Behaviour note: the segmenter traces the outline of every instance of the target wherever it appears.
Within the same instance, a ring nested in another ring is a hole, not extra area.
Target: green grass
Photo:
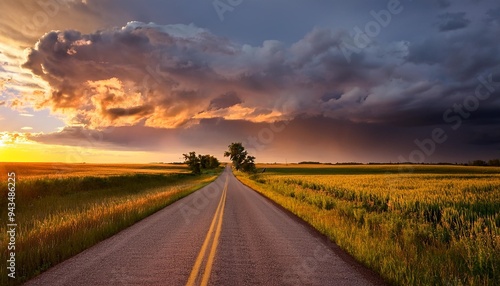
[[[103,176],[59,176],[55,178],[35,177],[23,180],[19,178],[16,184],[16,223],[18,223],[16,245],[16,280],[8,279],[6,267],[0,267],[0,285],[17,285],[116,233],[213,181],[223,169],[220,169],[197,176],[182,172],[132,174],[127,172],[123,175]],[[0,225],[0,237],[2,258],[7,256],[7,241],[6,224]],[[7,206],[7,192],[1,192],[0,205]],[[7,210],[3,206],[0,210],[0,216],[7,221]],[[6,179],[0,185],[2,189],[7,190]],[[22,173],[16,175],[21,178]]]
[[[267,168],[265,173],[254,175],[236,173],[240,180],[281,205],[309,223],[361,262],[379,273],[389,282],[396,285],[499,285],[500,279],[500,168],[449,166],[302,166],[258,165],[259,168]]]

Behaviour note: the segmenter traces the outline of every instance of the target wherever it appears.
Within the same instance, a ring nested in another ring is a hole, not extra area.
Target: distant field
[[[401,165],[336,166],[328,165],[257,165],[261,173],[265,167],[265,172],[250,176],[238,172],[238,177],[245,183],[299,216],[327,236],[360,261],[378,272],[390,282],[399,285],[497,285],[500,281],[500,168],[484,167]]]
[[[395,175],[412,174],[500,174],[500,167],[472,167],[457,165],[339,165],[317,164],[306,165],[304,164],[257,164],[256,166],[260,172],[266,167],[266,173],[270,171],[275,174],[291,174],[330,175],[334,175],[381,174],[390,174]]]
[[[18,284],[95,244],[198,189],[214,180],[222,169],[215,170],[198,176],[191,175],[184,165],[149,164],[131,165],[36,163],[0,163],[1,180],[0,185],[1,190],[7,190],[7,172],[16,172],[16,207],[15,211],[17,227],[16,248],[16,260],[17,280],[7,280],[6,267],[0,267],[0,285]],[[8,240],[6,223],[1,223],[0,228],[0,253],[6,258]],[[3,191],[0,200],[0,216],[7,222],[7,192]]]
[[[185,165],[169,164],[83,164],[49,163],[0,163],[0,179],[5,179],[7,176],[7,172],[15,171],[21,179],[44,178],[53,178],[75,176],[99,176],[101,177],[113,175],[138,174],[156,174],[179,173],[190,173]]]

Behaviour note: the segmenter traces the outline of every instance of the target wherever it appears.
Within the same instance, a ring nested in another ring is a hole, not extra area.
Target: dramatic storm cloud
[[[75,120],[92,127],[132,125],[142,122],[147,126],[168,128],[196,123],[196,118],[222,117],[260,122],[281,119],[291,119],[300,114],[349,119],[356,122],[381,122],[392,121],[404,124],[405,117],[413,123],[426,121],[435,113],[443,112],[461,94],[473,94],[478,77],[488,70],[497,71],[500,66],[499,48],[488,34],[469,31],[444,38],[437,37],[414,43],[403,41],[388,43],[375,43],[348,62],[341,47],[346,32],[315,28],[300,40],[289,46],[274,40],[264,41],[260,47],[236,43],[193,25],[161,25],[130,22],[125,27],[85,34],[72,30],[50,32],[44,35],[30,52],[24,66],[50,84],[53,92],[40,99],[40,104],[74,113]],[[444,25],[457,27],[453,21]]]
[[[24,66],[49,83],[53,91],[39,103],[50,105],[54,110],[65,109],[75,111],[77,120],[94,127],[134,124],[143,120],[146,126],[165,127],[174,127],[185,124],[198,114],[215,110],[234,108],[248,120],[258,119],[249,117],[262,103],[273,110],[273,103],[281,96],[275,92],[292,83],[284,74],[271,75],[276,67],[284,70],[284,51],[280,44],[272,41],[266,42],[260,48],[236,44],[193,25],[160,25],[131,22],[122,28],[96,32],[92,34],[82,34],[77,31],[55,31],[45,34],[31,51]],[[280,113],[269,113],[276,116]]]

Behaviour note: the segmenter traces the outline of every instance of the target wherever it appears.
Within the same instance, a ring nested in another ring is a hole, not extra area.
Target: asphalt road
[[[26,285],[384,285],[383,281],[375,274],[361,266],[330,242],[292,215],[239,182],[228,167],[215,182],[141,221],[110,238],[65,261],[26,283]]]

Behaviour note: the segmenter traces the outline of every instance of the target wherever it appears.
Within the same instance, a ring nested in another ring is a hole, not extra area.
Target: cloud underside
[[[441,22],[438,24],[439,29],[441,32],[461,29],[467,27],[470,23],[471,21],[466,18],[466,13],[464,12],[460,12],[458,13],[446,13],[439,15],[439,18]]]
[[[60,132],[49,134],[31,134],[29,140],[47,144],[53,144],[89,148],[116,150],[165,152],[176,154],[180,154],[193,150],[203,153],[211,153],[221,158],[224,147],[230,142],[242,142],[252,155],[258,156],[260,162],[315,160],[323,162],[344,162],[348,161],[373,162],[390,162],[411,161],[418,162],[422,159],[426,162],[464,162],[479,158],[488,159],[500,149],[500,132],[493,126],[484,127],[479,129],[469,123],[454,131],[451,125],[443,125],[436,127],[416,127],[394,126],[376,123],[355,123],[345,120],[322,117],[304,117],[300,116],[290,121],[280,121],[272,123],[256,123],[243,120],[226,120],[221,118],[203,119],[196,125],[185,128],[166,129],[141,126],[129,126],[109,128],[101,131],[89,130],[83,127],[67,127]],[[440,128],[447,140],[442,143],[433,143],[435,147],[429,146],[434,128]],[[424,153],[419,146],[427,150],[435,149],[432,153]],[[414,150],[421,154],[413,154]]]
[[[47,32],[29,52],[23,67],[50,84],[50,92],[20,96],[16,104],[30,103],[40,108],[49,107],[55,112],[66,114],[70,123],[82,124],[90,128],[136,125],[159,128],[173,128],[198,124],[201,120],[215,118],[256,122],[269,122],[292,119],[304,115],[346,120],[359,123],[380,123],[410,125],[441,124],[443,111],[475,92],[479,75],[500,72],[499,47],[490,33],[473,31],[467,27],[462,15],[447,15],[442,18],[449,21],[440,26],[441,31],[453,30],[454,34],[444,37],[429,37],[424,41],[411,43],[403,41],[385,43],[374,41],[360,52],[349,51],[350,62],[346,60],[345,40],[349,37],[348,32],[315,28],[291,46],[275,40],[264,41],[260,47],[237,43],[193,25],[157,25],[152,23],[130,22],[123,27],[104,30],[86,34],[73,30]],[[499,107],[500,101],[494,99],[482,109],[488,114]],[[497,28],[484,26],[491,32]],[[456,25],[461,19],[463,26]]]

